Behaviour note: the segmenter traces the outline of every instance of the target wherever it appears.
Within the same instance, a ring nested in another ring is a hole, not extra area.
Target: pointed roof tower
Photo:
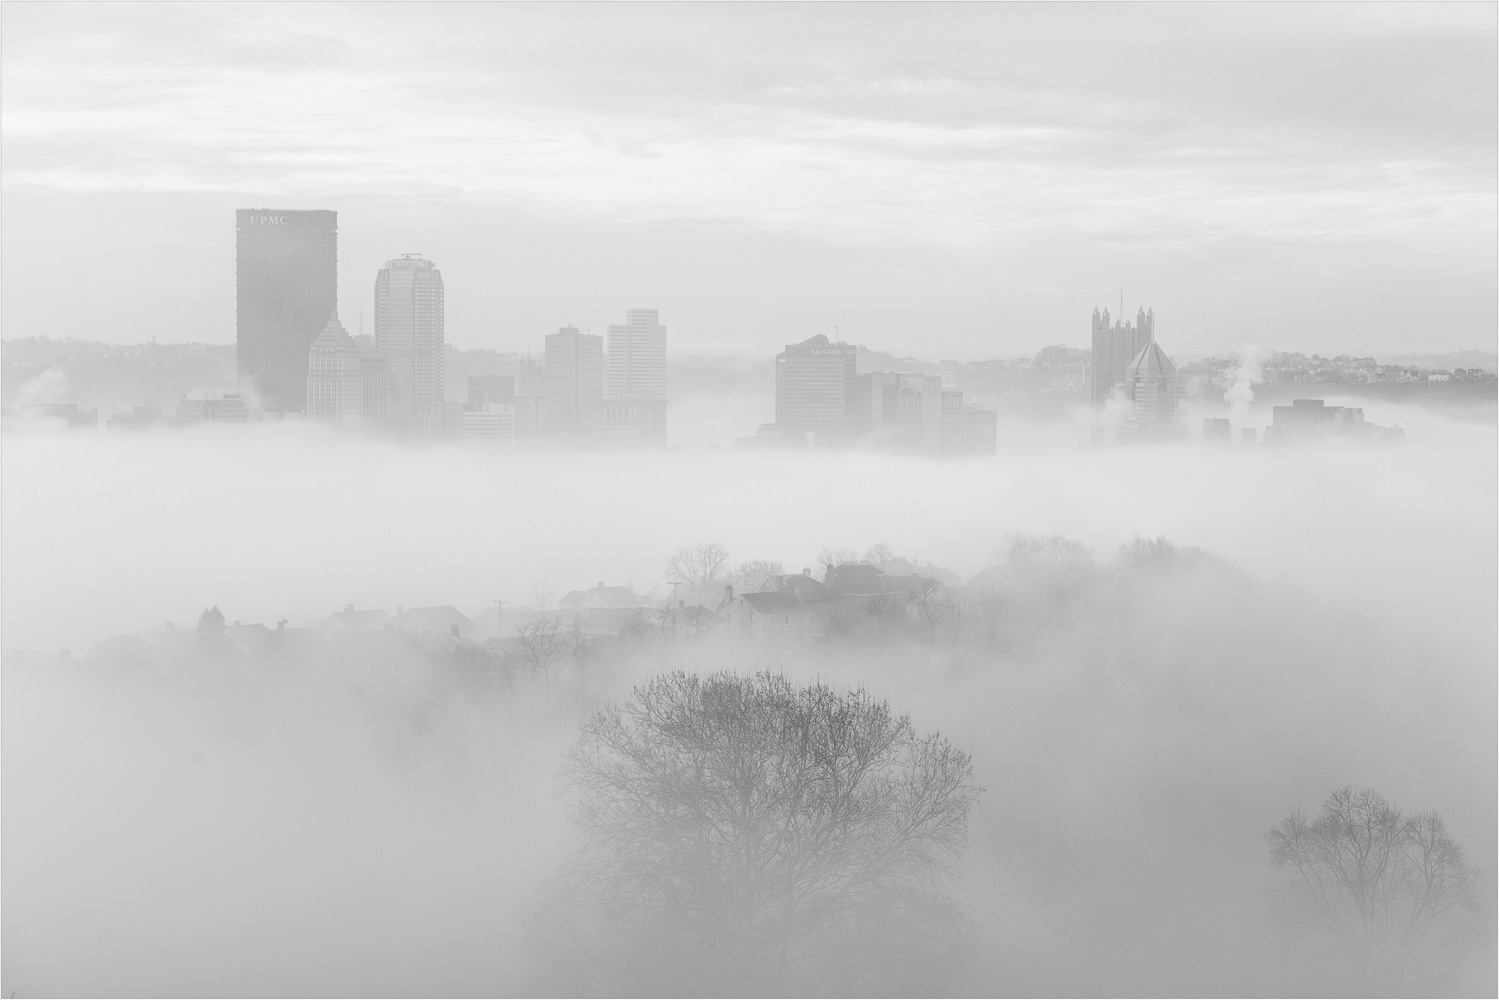
[[[1177,373],[1175,365],[1152,337],[1134,358],[1127,370],[1129,379],[1156,377],[1175,378]]]
[[[352,336],[348,333],[339,320],[335,309],[321,332],[313,342],[311,349],[315,351],[336,351],[341,350],[358,352],[358,348]]]

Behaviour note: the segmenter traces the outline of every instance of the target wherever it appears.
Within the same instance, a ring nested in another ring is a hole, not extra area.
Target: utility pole
[[[502,599],[492,599],[492,603],[497,604],[496,627],[496,631],[500,633],[500,627],[502,620],[503,603],[512,603]],[[500,634],[503,635],[502,631]]]

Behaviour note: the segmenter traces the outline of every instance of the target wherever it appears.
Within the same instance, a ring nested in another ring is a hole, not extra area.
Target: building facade
[[[465,441],[503,448],[513,447],[515,440],[515,404],[511,402],[484,402],[477,404],[470,404],[464,407],[461,415],[460,438]]]
[[[612,399],[629,398],[666,399],[666,328],[659,323],[659,314],[657,309],[636,308],[627,310],[626,324],[611,324],[607,330],[606,397]]]
[[[545,341],[543,429],[546,438],[556,445],[568,447],[593,447],[599,443],[599,422],[604,386],[603,337],[584,333],[569,325],[548,336]]]
[[[236,211],[236,358],[240,397],[257,402],[260,409],[269,413],[301,412],[305,409],[310,347],[337,306],[337,212],[325,210],[242,209]]]
[[[374,335],[377,349],[387,359],[400,391],[399,407],[407,414],[414,414],[418,407],[443,403],[445,398],[445,307],[442,277],[436,265],[417,254],[405,254],[401,258],[388,260],[377,276],[375,288]]]
[[[638,308],[628,310],[626,324],[608,326],[605,389],[605,400],[600,412],[600,443],[609,448],[658,448],[666,445],[666,328],[660,324],[658,310]]]
[[[830,342],[826,336],[818,335],[798,344],[790,345],[776,358],[776,429],[780,443],[795,446],[840,444],[849,440],[859,423],[859,404],[856,369],[857,348],[854,344]]]
[[[667,400],[663,399],[635,398],[608,398],[602,402],[600,412],[600,443],[607,448],[660,448],[666,445]]]
[[[364,423],[364,380],[363,367],[358,346],[342,325],[335,311],[309,350],[306,417],[344,428],[358,427]]]
[[[1089,364],[1089,398],[1092,405],[1099,406],[1108,400],[1116,386],[1126,382],[1130,364],[1145,346],[1153,340],[1153,310],[1140,309],[1133,325],[1121,317],[1111,323],[1108,311],[1100,312],[1095,308],[1092,318],[1091,349]]]

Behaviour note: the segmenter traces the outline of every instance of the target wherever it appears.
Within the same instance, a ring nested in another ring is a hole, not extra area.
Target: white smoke
[[[1237,431],[1245,425],[1250,405],[1254,398],[1253,386],[1263,382],[1263,362],[1268,359],[1269,351],[1248,343],[1239,349],[1239,363],[1229,374],[1233,381],[1222,397],[1229,406],[1231,426]]]
[[[18,391],[15,400],[15,409],[20,413],[32,406],[64,402],[63,397],[68,387],[68,379],[66,374],[61,368],[52,367],[24,383]]]

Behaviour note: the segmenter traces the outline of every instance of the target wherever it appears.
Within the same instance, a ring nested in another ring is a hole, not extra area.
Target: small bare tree
[[[552,604],[556,597],[557,588],[544,577],[531,583],[528,594],[532,607],[537,611],[545,611],[550,610]]]
[[[1462,939],[1452,920],[1474,910],[1477,871],[1465,863],[1462,849],[1448,834],[1436,813],[1406,814],[1372,789],[1353,790],[1347,786],[1327,796],[1315,821],[1295,810],[1268,833],[1272,864],[1288,875],[1281,914],[1300,935],[1310,935],[1347,961],[1357,977],[1357,989],[1365,995],[1400,995],[1411,967]]]
[[[896,554],[890,546],[884,543],[876,543],[867,550],[864,556],[864,561],[882,570],[886,569],[896,558]]]
[[[679,549],[668,561],[664,570],[666,579],[694,589],[725,582],[730,577],[729,552],[723,545],[716,543],[700,543],[694,546]]]
[[[860,555],[854,549],[825,547],[818,552],[818,565],[835,567],[848,564],[854,564],[860,561]]]
[[[908,718],[861,690],[840,694],[821,684],[799,687],[780,676],[673,673],[636,689],[630,702],[595,714],[567,758],[563,774],[575,797],[571,817],[582,837],[582,853],[553,883],[536,925],[542,950],[557,955],[558,970],[581,977],[564,985],[572,992],[769,995],[931,993],[958,964],[965,925],[947,892],[954,862],[964,850],[968,810],[975,797],[969,756],[937,735],[919,736]]]
[[[515,671],[547,685],[551,682],[554,669],[572,650],[573,640],[571,633],[563,628],[559,619],[551,616],[539,616],[517,626],[515,637],[509,647]]]
[[[733,582],[737,591],[749,591],[762,585],[768,577],[784,574],[783,566],[780,561],[767,559],[754,559],[738,564],[733,575]]]

